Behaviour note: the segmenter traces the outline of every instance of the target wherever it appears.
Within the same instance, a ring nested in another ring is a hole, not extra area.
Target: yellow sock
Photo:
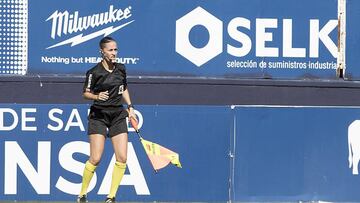
[[[119,186],[125,172],[126,167],[126,163],[123,163],[116,161],[114,167],[113,171],[112,176],[111,186],[109,195],[107,197],[111,198],[115,197]]]
[[[87,194],[87,190],[94,173],[96,166],[92,164],[88,161],[87,161],[85,165],[84,172],[83,170],[82,184],[81,191],[79,195],[80,196]]]

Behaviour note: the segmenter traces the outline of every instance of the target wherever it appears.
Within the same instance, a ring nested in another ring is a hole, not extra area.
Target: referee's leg
[[[108,198],[110,198],[114,199],[116,195],[119,186],[125,172],[126,168],[127,154],[128,139],[128,135],[125,131],[125,133],[121,133],[111,137],[111,139],[113,146],[115,154],[116,160],[113,171],[112,175],[112,179],[110,191]]]
[[[105,141],[105,136],[100,134],[91,134],[90,136],[89,134],[90,144],[90,156],[88,161],[86,162],[85,167],[83,172],[82,183],[81,191],[80,192],[79,197],[85,196],[86,197],[88,187],[92,178],[96,168],[100,161],[103,153]]]

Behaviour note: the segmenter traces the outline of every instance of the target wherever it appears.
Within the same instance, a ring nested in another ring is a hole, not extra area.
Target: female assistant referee
[[[89,159],[86,163],[83,173],[81,190],[77,200],[80,203],[87,202],[87,190],[90,182],[95,170],[101,159],[104,149],[105,140],[108,136],[112,143],[115,154],[116,160],[113,171],[110,191],[105,201],[107,203],[114,203],[117,190],[126,169],[127,154],[128,134],[126,119],[128,116],[136,119],[134,111],[134,106],[132,105],[127,85],[125,65],[116,62],[116,58],[118,51],[117,43],[112,37],[103,37],[99,43],[101,55],[103,59],[94,67],[87,71],[83,91],[83,97],[93,101],[88,118],[88,132],[90,143],[90,155]],[[127,105],[127,110],[122,106],[123,100]]]

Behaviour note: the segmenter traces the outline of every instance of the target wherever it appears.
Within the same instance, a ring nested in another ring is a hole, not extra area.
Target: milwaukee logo
[[[49,18],[45,21],[50,21],[50,19],[52,23],[51,32],[51,38],[54,39],[57,37],[61,37],[65,35],[79,32],[83,32],[89,29],[98,27],[107,24],[119,22],[129,18],[132,16],[131,10],[131,6],[124,9],[120,9],[114,8],[114,6],[110,4],[109,10],[105,12],[81,17],[78,10],[71,14],[69,11],[60,12],[57,10],[49,16]],[[51,46],[46,49],[48,49],[67,44],[71,44],[71,46],[74,46],[99,36],[102,35],[106,36],[120,29],[133,22],[135,20],[131,20],[115,27],[111,26],[84,36],[83,37],[83,33],[71,38]]]

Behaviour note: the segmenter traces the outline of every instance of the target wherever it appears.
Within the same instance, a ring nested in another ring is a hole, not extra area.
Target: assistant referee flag
[[[180,168],[182,167],[179,158],[179,154],[168,149],[158,144],[149,141],[144,139],[143,138],[140,134],[140,132],[138,128],[137,121],[135,118],[131,117],[129,120],[135,131],[139,137],[139,138],[148,157],[156,173],[159,169],[166,167],[164,166],[166,166],[170,163]]]
[[[148,156],[153,167],[156,171],[166,166],[170,163],[180,168],[181,168],[181,164],[179,158],[179,154],[168,149],[158,144],[142,139],[141,138],[141,142]]]

